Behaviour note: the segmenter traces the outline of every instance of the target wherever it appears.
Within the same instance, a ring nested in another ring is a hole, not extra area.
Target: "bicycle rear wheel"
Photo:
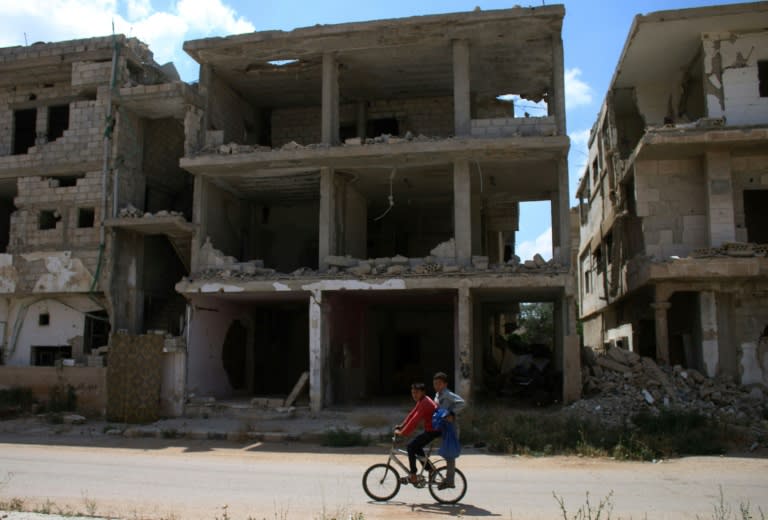
[[[429,482],[429,491],[432,496],[437,502],[445,504],[453,504],[459,502],[465,495],[467,488],[467,484],[465,476],[459,469],[455,469],[453,487],[447,487],[447,466],[442,466],[434,471],[431,476]]]
[[[367,469],[362,478],[362,483],[364,490],[369,497],[376,501],[386,501],[394,497],[398,492],[400,488],[400,478],[395,468],[388,464],[383,463],[373,465]]]

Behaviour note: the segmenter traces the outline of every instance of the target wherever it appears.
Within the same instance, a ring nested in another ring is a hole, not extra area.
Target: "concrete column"
[[[455,136],[469,136],[471,133],[471,111],[470,88],[470,62],[469,43],[465,40],[456,40],[452,41],[453,59],[454,112]]]
[[[552,34],[553,66],[553,78],[552,76],[553,94],[548,99],[548,111],[550,115],[554,115],[558,132],[558,135],[566,135],[566,117],[565,96],[564,73],[564,64],[563,43],[560,33]]]
[[[358,101],[356,113],[357,119],[356,125],[357,129],[356,133],[358,137],[362,139],[366,139],[367,125],[367,103],[364,101]]]
[[[699,307],[701,327],[702,349],[702,361],[707,377],[714,377],[717,375],[719,366],[719,340],[717,304],[716,294],[711,291],[703,291],[699,293]]]
[[[569,403],[575,401],[581,398],[582,383],[581,376],[581,343],[576,329],[577,317],[576,301],[574,297],[566,297],[562,299],[562,317],[563,321],[562,356],[563,390],[563,403]]]
[[[726,151],[707,151],[705,157],[707,200],[707,219],[710,247],[718,247],[724,243],[736,241],[736,231],[730,153]]]
[[[198,92],[203,99],[203,104],[204,108],[203,112],[202,131],[204,136],[207,130],[211,129],[210,116],[212,112],[212,104],[211,87],[213,80],[214,74],[212,66],[209,64],[201,64],[199,75]]]
[[[320,198],[319,221],[319,252],[318,265],[321,270],[327,269],[328,265],[325,261],[326,257],[337,254],[336,247],[336,200],[335,173],[333,169],[325,167],[320,169]]]
[[[458,291],[456,310],[456,333],[454,359],[455,369],[455,391],[466,400],[470,400],[472,388],[473,372],[473,322],[474,317],[473,308],[473,299],[469,287],[460,287]]]
[[[193,200],[193,222],[196,226],[196,230],[191,242],[191,272],[194,273],[200,270],[199,260],[200,254],[200,249],[205,242],[207,234],[207,182],[202,175],[194,175]]]
[[[466,159],[459,159],[454,162],[453,184],[454,190],[454,234],[456,245],[457,261],[462,265],[467,265],[471,263],[472,249],[472,206],[471,181],[469,163]]]
[[[329,397],[326,386],[329,381],[327,374],[329,343],[329,326],[327,304],[322,300],[323,296],[321,291],[315,291],[311,293],[309,304],[309,385],[310,405],[312,412],[319,412],[327,403]]]
[[[552,247],[553,259],[558,263],[567,267],[570,263],[570,251],[571,247],[570,224],[569,191],[568,172],[567,161],[562,157],[557,163],[558,184],[557,191],[551,195]]]
[[[668,326],[668,310],[672,305],[668,302],[661,301],[650,304],[655,314],[656,357],[659,363],[669,364],[669,349]]]
[[[338,144],[339,140],[339,97],[338,74],[338,63],[335,57],[332,53],[325,53],[323,56],[322,79],[322,98],[321,129],[322,143],[330,145]]]

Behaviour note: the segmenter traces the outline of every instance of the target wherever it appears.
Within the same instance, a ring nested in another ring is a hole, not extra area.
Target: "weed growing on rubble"
[[[758,507],[757,516],[753,515],[749,502],[744,503],[740,503],[738,511],[734,512],[732,506],[725,501],[722,485],[719,488],[719,500],[713,506],[712,520],[765,520],[766,517],[762,509]],[[702,519],[697,514],[696,519]]]
[[[586,497],[585,504],[581,505],[577,511],[571,517],[566,507],[564,499],[557,495],[553,490],[553,496],[558,504],[563,520],[610,520],[613,509],[613,491],[599,501],[596,505],[591,503],[589,492],[586,493]]]

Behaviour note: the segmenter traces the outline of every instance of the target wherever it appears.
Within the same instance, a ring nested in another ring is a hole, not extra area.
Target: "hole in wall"
[[[48,230],[55,229],[57,224],[61,220],[61,216],[59,212],[55,210],[42,210],[39,215],[39,230]]]
[[[50,314],[48,313],[40,313],[38,317],[38,325],[41,326],[46,326],[50,325]]]

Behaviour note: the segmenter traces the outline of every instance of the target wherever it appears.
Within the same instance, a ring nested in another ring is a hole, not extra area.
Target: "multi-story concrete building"
[[[765,336],[768,323],[768,212],[768,3],[754,3],[651,13],[635,18],[602,108],[590,135],[588,164],[579,186],[581,225],[579,265],[580,314],[584,324],[584,343],[595,348],[614,342],[664,362],[695,368],[709,375],[731,375],[746,383],[764,381],[768,371]]]
[[[184,221],[192,216],[192,178],[177,165],[188,146],[185,129],[194,137],[195,122],[201,123],[200,101],[193,88],[179,80],[172,66],[158,66],[147,47],[139,40],[117,36],[0,49],[0,279],[0,333],[3,365],[52,365],[62,357],[80,365],[97,364],[99,357],[88,358],[94,349],[108,344],[109,329],[137,333],[156,328],[179,333],[179,318],[185,315],[185,301],[174,291],[174,283],[188,272],[191,225]],[[131,208],[134,216],[166,210],[153,218],[116,219],[121,208]]]
[[[450,14],[255,33],[185,42],[184,48],[201,66],[199,91],[204,100],[203,140],[181,160],[181,166],[195,177],[191,274],[175,287],[189,302],[187,390],[195,396],[285,395],[306,370],[312,408],[400,394],[414,380],[426,380],[438,369],[452,374],[458,391],[468,397],[483,386],[483,364],[498,354],[493,339],[501,333],[499,317],[514,310],[520,302],[552,302],[556,331],[551,345],[553,361],[561,375],[566,400],[577,397],[580,389],[579,345],[575,330],[575,290],[569,269],[570,233],[562,39],[563,6]],[[517,262],[513,252],[520,202],[542,200],[551,202],[554,262]],[[541,117],[515,117],[511,105],[496,98],[516,94],[531,102],[545,101],[548,113]]]

